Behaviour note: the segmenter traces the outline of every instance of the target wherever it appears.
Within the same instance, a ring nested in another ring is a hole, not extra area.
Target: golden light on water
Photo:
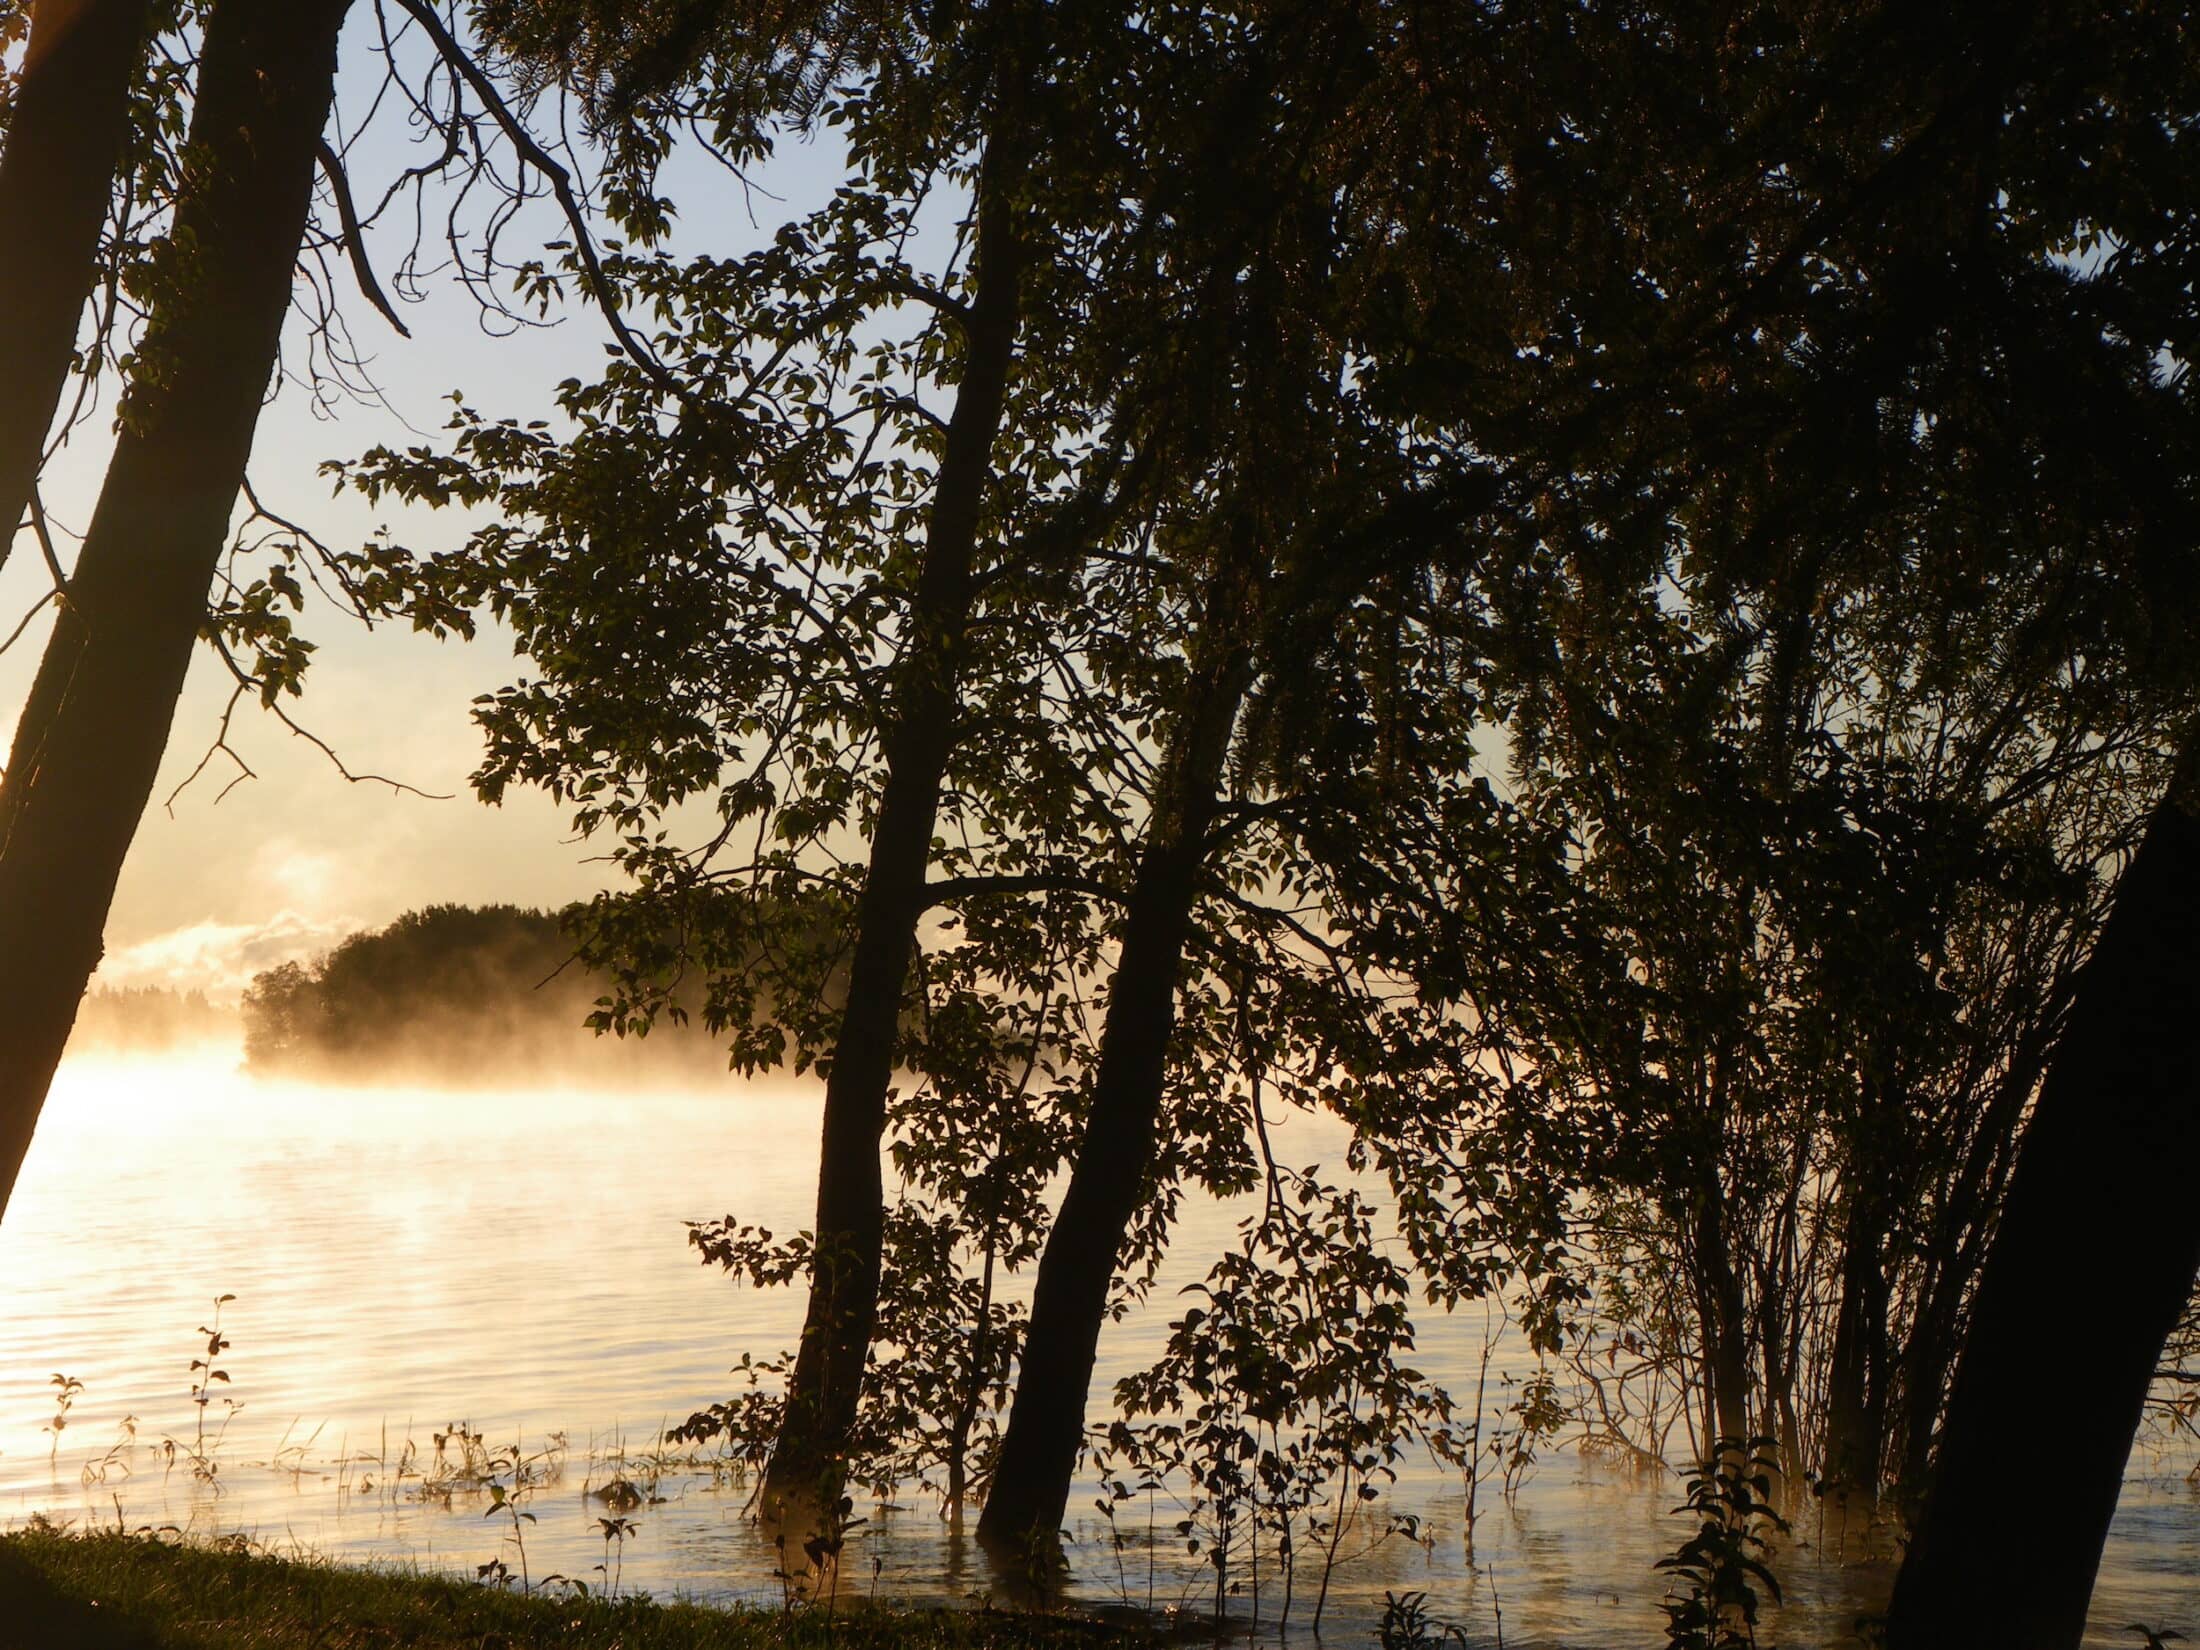
[[[231,1046],[174,1058],[80,1058],[64,1066],[0,1238],[0,1519],[43,1511],[80,1521],[246,1534],[344,1559],[406,1558],[470,1573],[498,1544],[463,1496],[446,1508],[391,1480],[408,1439],[425,1460],[435,1433],[461,1421],[496,1445],[543,1453],[563,1434],[562,1471],[538,1492],[537,1568],[585,1573],[601,1540],[589,1489],[693,1409],[733,1395],[729,1364],[791,1347],[800,1323],[798,1296],[743,1288],[695,1263],[681,1222],[731,1213],[783,1232],[806,1226],[815,1169],[817,1085],[790,1080],[623,1092],[340,1088],[247,1079]],[[1483,1523],[1475,1560],[1501,1567],[1509,1637],[1647,1638],[1657,1626],[1654,1560],[1671,1547],[1672,1483],[1605,1473],[1567,1452],[1540,1464],[1515,1508]],[[668,1501],[641,1510],[626,1579],[660,1594],[771,1597],[773,1556],[741,1514],[742,1493],[693,1474],[667,1480]],[[2164,1482],[2128,1497],[2097,1600],[2096,1622],[2164,1616],[2200,1570],[2200,1539],[2180,1485]],[[1378,1608],[1383,1589],[1423,1588],[1455,1620],[1485,1609],[1457,1538],[1457,1483],[1430,1468],[1408,1466],[1398,1497],[1432,1518],[1435,1542],[1388,1541],[1339,1579],[1347,1624]],[[1104,1339],[1093,1414],[1116,1379],[1153,1354],[1189,1283],[1232,1237],[1241,1207],[1193,1203],[1150,1306]],[[986,1584],[926,1505],[916,1498],[866,1531],[889,1583],[911,1597],[953,1597]],[[198,1422],[188,1366],[222,1293],[228,1382],[208,1408],[220,1481],[213,1491],[163,1454],[162,1438],[189,1441]],[[1852,1615],[1874,1572],[1836,1564],[1782,1573],[1804,1623]],[[1469,1390],[1481,1323],[1427,1316],[1420,1361],[1440,1379]],[[1335,1151],[1325,1125],[1293,1124],[1286,1140],[1295,1161]],[[1088,1546],[1079,1584],[1097,1600],[1115,1596],[1116,1573]],[[56,1448],[54,1374],[82,1380]],[[1499,1361],[1526,1369],[1526,1350],[1510,1344]],[[135,1423],[135,1448],[117,1451],[126,1417]]]

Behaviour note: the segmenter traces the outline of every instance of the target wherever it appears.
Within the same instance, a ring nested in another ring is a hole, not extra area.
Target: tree
[[[1095,376],[1067,351],[1030,371],[1021,341],[1036,309],[1059,340],[1082,325],[1086,275],[1063,245],[1117,205],[1083,170],[1106,147],[1069,138],[1055,107],[1034,102],[1029,17],[1013,5],[949,20],[935,42],[889,12],[850,39],[846,82],[780,81],[782,102],[751,103],[754,47],[733,27],[705,32],[696,49],[723,48],[697,96],[724,109],[731,148],[753,153],[766,117],[845,126],[854,160],[848,188],[754,255],[734,261],[613,260],[612,275],[660,305],[667,382],[623,374],[567,397],[581,427],[571,443],[483,424],[462,431],[457,462],[377,454],[358,479],[423,497],[497,497],[531,528],[481,536],[461,564],[394,569],[417,614],[438,623],[480,600],[515,608],[524,628],[573,639],[540,690],[513,691],[492,724],[488,786],[516,776],[575,799],[583,829],[640,823],[685,793],[715,787],[729,828],[693,860],[630,836],[629,870],[664,907],[711,878],[760,891],[825,878],[849,899],[846,1005],[827,1022],[775,989],[779,1025],[758,1025],[752,985],[716,997],[744,1062],[768,1039],[826,1067],[828,1096],[817,1227],[806,1241],[813,1296],[765,1498],[798,1517],[832,1500],[849,1451],[884,1260],[885,1210],[879,1163],[896,1062],[911,1051],[910,968],[920,917],[938,904],[988,898],[996,884],[940,840],[991,839],[990,815],[1029,807],[1015,769],[1026,757],[989,714],[1028,724],[1033,710],[1011,708],[1039,667],[1016,643],[1056,534],[1109,531],[1107,477],[1079,492],[1060,453],[1091,443],[1119,464],[1124,436],[1095,436]],[[918,208],[941,191],[968,192],[969,211],[937,274],[912,268],[906,253]],[[642,568],[643,628],[588,595],[610,557]],[[604,669],[662,620],[653,645],[676,663],[656,694]],[[873,349],[860,330],[910,304],[923,325]],[[752,860],[716,870],[710,860],[751,820],[760,828]],[[860,864],[829,865],[853,825],[868,843]],[[1027,462],[1007,471],[1003,431]],[[627,197],[657,209],[644,177]],[[562,612],[550,589],[581,597]]]
[[[122,427],[81,557],[19,723],[0,796],[0,1162],[0,1208],[12,1188],[86,984],[102,953],[102,932],[118,874],[153,782],[238,492],[289,302],[291,276],[310,204],[317,141],[332,100],[336,38],[349,0],[223,0],[209,13],[190,138],[192,173],[154,270],[153,313],[122,410]]]
[[[1351,292],[1384,228],[1356,196],[1372,169],[1365,133],[1388,94],[1393,21],[1379,8],[1281,6],[1183,21],[1174,48],[1189,113],[1149,134],[1146,167],[1178,180],[1155,206],[1172,226],[1171,266],[1134,298],[1192,335],[1227,339],[1195,380],[1209,469],[1170,451],[1156,536],[1197,590],[1179,632],[1153,645],[1183,659],[1181,680],[1164,697],[1153,777],[1126,809],[1137,845],[1109,925],[1119,944],[1072,1171],[1041,1256],[1014,1401],[979,1529],[996,1550],[1022,1557],[1052,1547],[1085,1435],[1086,1393],[1122,1266],[1135,1279],[1167,1237],[1155,1201],[1172,1198],[1183,1152],[1228,1154],[1226,1142],[1172,1139],[1188,1131],[1247,1126],[1244,1091],[1204,1116],[1171,1093],[1217,1091],[1327,1036],[1319,991],[1295,999],[1317,1016],[1261,1052],[1203,1034],[1179,1037],[1179,998],[1226,992],[1240,1018],[1291,963],[1260,929],[1291,919],[1267,901],[1319,905],[1323,878],[1296,822],[1347,808],[1334,781],[1296,750],[1267,765],[1244,723],[1257,703],[1295,698],[1317,612],[1340,631],[1357,601],[1405,626],[1411,569],[1431,552],[1404,526],[1451,475],[1406,431],[1374,415],[1349,389]],[[1349,694],[1369,675],[1410,675],[1394,653],[1343,667]],[[1119,697],[1118,722],[1143,722],[1124,683],[1097,672],[1095,686]],[[1085,603],[1127,630],[1135,617],[1110,615],[1096,586]]]
[[[1938,1443],[1934,1478],[1896,1583],[1888,1617],[1888,1642],[1899,1649],[1967,1643],[2075,1646],[2084,1634],[2088,1602],[2134,1436],[2167,1338],[2187,1309],[2200,1268],[2200,1211],[2189,1194],[2189,1167],[2200,1144],[2200,978],[2190,940],[2200,919],[2200,822],[2193,816],[2188,765],[2117,885],[2115,908],[2082,973],[2071,1015],[2038,1098],[1979,1283]],[[2010,1441],[2037,1430],[2040,1393],[2083,1396],[2063,1406],[2050,1448],[2018,1451]],[[2082,1301],[2091,1327],[2083,1337],[2039,1337],[2038,1324]],[[2011,1521],[2003,1514],[2018,1498],[2053,1515]]]
[[[150,0],[41,0],[30,10],[30,33],[0,153],[0,331],[0,359],[10,364],[0,399],[0,566],[5,564],[35,484],[45,441],[69,369],[119,160],[127,138],[129,91],[147,45],[152,9]]]
[[[706,1253],[759,1279],[815,1278],[774,1496],[864,1458],[866,1413],[941,1432],[953,1484],[1015,1327],[992,1282],[1029,1251],[1046,1153],[1084,1156],[1049,1250],[1024,1381],[1048,1438],[1036,1469],[1012,1412],[993,1520],[1017,1542],[1057,1515],[1102,1315],[1164,1243],[1182,1179],[1251,1185],[1244,1098],[1268,1079],[1257,1034],[1364,1058],[1331,1085],[1394,1180],[1426,1275],[1457,1293],[1531,1276],[1538,1345],[1555,1350],[1592,1258],[1615,1317],[1656,1318],[1698,1440],[1770,1427],[1793,1481],[1819,1456],[1874,1482],[1929,1441],[1976,1261],[2119,845],[2148,808],[2190,697],[2189,558],[2170,523],[2190,484],[2181,375],[2191,238],[2176,197],[2189,45],[2151,11],[2103,29],[2079,7],[1994,15],[1773,4],[1660,12],[1376,5],[1350,13],[1391,55],[1356,105],[1364,62],[1290,7],[1196,8],[1049,39],[1018,177],[1022,268],[974,539],[942,529],[981,317],[962,250],[918,268],[917,202],[948,187],[983,287],[1015,6],[909,17],[857,7],[771,14],[769,93],[755,94],[759,40],[713,6],[579,11],[640,245],[668,219],[653,172],[679,119],[723,119],[747,156],[762,109],[851,134],[850,187],[747,259],[616,258],[609,277],[656,310],[669,385],[624,367],[563,397],[569,437],[461,413],[456,455],[381,455],[360,479],[506,512],[451,562],[375,562],[430,625],[486,605],[513,618],[541,675],[493,703],[483,788],[541,783],[622,844],[640,1012],[656,970],[729,950],[684,928],[695,889],[820,880],[864,907],[865,1007],[831,1021],[712,987],[743,1056],[778,1036],[831,1063],[836,1100],[817,1231],[789,1246],[722,1222],[696,1233]],[[1231,143],[1274,122],[1306,140],[1337,271],[1263,256],[1261,189],[1231,178]],[[1206,321],[1279,275],[1323,338],[1322,392],[1259,393],[1270,334]],[[1414,981],[1421,1012],[1332,1012],[1255,936],[1302,914],[1254,907],[1278,887],[1309,902],[1295,942],[1338,970]],[[1253,496],[1288,514],[1321,489],[1293,470],[1329,476],[1353,504],[1255,540],[1242,602],[1215,575]],[[1493,709],[1515,769],[1511,806],[1473,787],[1475,724]],[[692,850],[665,841],[668,808],[710,795],[723,827]],[[1366,422],[1344,433],[1277,429],[1276,409],[1321,404]],[[1248,727],[1267,718],[1313,740],[1301,777]],[[1216,80],[1249,93],[1211,130],[1181,115]],[[1344,599],[1311,600],[1295,575],[1357,557]],[[2101,238],[2082,175],[2107,170],[2120,227]],[[1109,993],[1097,1056],[1068,1002]],[[1215,40],[1245,47],[1258,73],[1207,74]],[[881,1212],[883,1139],[912,1203]],[[1284,1227],[1232,1263],[1296,1251]],[[1179,1366],[1228,1367],[1193,1333]],[[1459,1104],[1402,1092],[1440,1072]],[[904,1350],[864,1360],[881,1321]]]

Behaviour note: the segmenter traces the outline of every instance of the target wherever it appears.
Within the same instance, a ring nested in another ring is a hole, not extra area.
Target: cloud
[[[257,973],[286,961],[306,959],[327,950],[351,930],[351,923],[307,916],[287,909],[260,923],[205,921],[169,931],[114,950],[102,962],[95,984],[112,988],[157,986],[180,990],[198,990],[217,1000],[234,999]]]

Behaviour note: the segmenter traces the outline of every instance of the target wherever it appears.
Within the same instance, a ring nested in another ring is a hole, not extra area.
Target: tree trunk
[[[1014,1399],[979,1528],[980,1538],[996,1551],[1018,1559],[1050,1546],[1062,1524],[1083,1433],[1087,1395],[1118,1256],[1152,1168],[1181,964],[1199,892],[1218,791],[1240,705],[1252,682],[1256,573],[1244,548],[1233,544],[1209,585],[1185,706],[1169,737],[1154,811],[1126,910],[1121,951],[1110,991],[1091,1106],[1074,1170],[1042,1254]]]
[[[906,641],[896,671],[891,727],[884,735],[886,778],[857,919],[847,998],[827,1080],[811,1289],[781,1436],[769,1463],[761,1503],[768,1514],[797,1523],[816,1513],[846,1452],[876,1315],[884,1216],[880,1151],[912,947],[924,906],[940,789],[953,746],[966,630],[975,591],[975,548],[994,442],[1000,428],[1019,317],[1024,254],[1014,197],[1020,163],[997,141],[981,165],[975,254],[977,285],[969,316],[962,379],[948,429]]]
[[[1821,1472],[1825,1492],[1868,1505],[1877,1498],[1884,1447],[1883,1396],[1888,1285],[1880,1254],[1882,1233],[1875,1200],[1852,1194],[1845,1223],[1840,1291],[1829,1358],[1826,1431]]]
[[[2189,1298],[2200,1261],[2200,1204],[2189,1185],[2200,1133],[2200,837],[2184,780],[2153,816],[2082,979],[2009,1184],[2004,1214],[1982,1272],[1938,1447],[1934,1478],[1893,1594],[1887,1633],[1893,1650],[1999,1645],[2048,1650],[2077,1645],[2126,1462],[2161,1348]]]
[[[46,437],[65,383],[126,132],[129,87],[148,38],[148,0],[37,0],[5,148],[0,151],[0,405],[0,566],[4,566],[37,476]]]
[[[124,401],[123,424],[64,609],[43,657],[0,791],[0,1209],[13,1185],[87,981],[102,955],[102,933],[118,874],[154,781],[245,467],[289,302],[291,277],[309,205],[316,142],[332,99],[336,36],[349,0],[219,0],[208,19],[190,139],[205,161],[177,212],[172,280],[141,347],[141,376]]]
[[[1734,1269],[1720,1212],[1719,1193],[1715,1183],[1700,1193],[1693,1234],[1706,1376],[1718,1437],[1705,1441],[1707,1462],[1715,1458],[1715,1444],[1730,1443],[1746,1447],[1750,1437],[1748,1396],[1750,1387],[1745,1304],[1740,1277]]]

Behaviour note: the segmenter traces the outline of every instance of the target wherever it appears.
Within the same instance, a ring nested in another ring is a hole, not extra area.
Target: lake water
[[[600,1581],[595,1565],[617,1556],[624,1586],[667,1596],[778,1601],[777,1556],[742,1513],[743,1491],[692,1471],[665,1475],[620,1555],[606,1554],[593,1489],[636,1466],[664,1425],[733,1392],[728,1365],[793,1344],[800,1297],[745,1289],[695,1263],[682,1221],[731,1213],[782,1231],[808,1224],[819,1090],[799,1081],[730,1082],[721,1092],[519,1093],[330,1088],[246,1079],[229,1050],[191,1058],[77,1058],[64,1065],[0,1236],[0,1523],[44,1513],[82,1523],[178,1529],[355,1561],[404,1560],[469,1575],[490,1559],[519,1560],[480,1495],[426,1496],[394,1471],[409,1441],[422,1468],[453,1423],[555,1469],[529,1500],[528,1570]],[[1510,1506],[1487,1485],[1470,1563],[1457,1480],[1427,1466],[1406,1473],[1393,1501],[1426,1517],[1426,1541],[1381,1540],[1337,1570],[1325,1638],[1364,1643],[1387,1592],[1426,1591],[1430,1610],[1482,1642],[1516,1645],[1643,1646],[1661,1639],[1655,1561],[1681,1538],[1677,1482],[1615,1472],[1563,1449],[1542,1460]],[[2133,1621],[2200,1635],[2200,1499],[2185,1455],[2135,1456],[2096,1597],[2089,1644],[2134,1646]],[[934,1600],[985,1596],[998,1583],[922,1499],[894,1509],[869,1508],[842,1567],[847,1591]],[[1766,1642],[1837,1643],[1884,1597],[1888,1567],[1812,1524],[1777,1562],[1789,1603],[1770,1617]],[[1075,1597],[1205,1605],[1207,1576],[1178,1562],[1165,1506],[1154,1515],[1165,1542],[1115,1556],[1088,1509],[1077,1524]],[[1185,1283],[1227,1244],[1242,1208],[1192,1205],[1153,1305],[1104,1337],[1097,1392],[1154,1355]],[[229,1416],[211,1489],[161,1447],[195,1441],[190,1364],[223,1293]],[[1471,1394],[1483,1329],[1481,1316],[1424,1322],[1421,1368]],[[1302,1162],[1336,1140],[1301,1122],[1285,1156]],[[83,1382],[56,1440],[54,1374]],[[1532,1360],[1506,1342],[1495,1367],[1525,1374]],[[2051,1447],[2054,1395],[2042,1394],[2042,1447]]]

